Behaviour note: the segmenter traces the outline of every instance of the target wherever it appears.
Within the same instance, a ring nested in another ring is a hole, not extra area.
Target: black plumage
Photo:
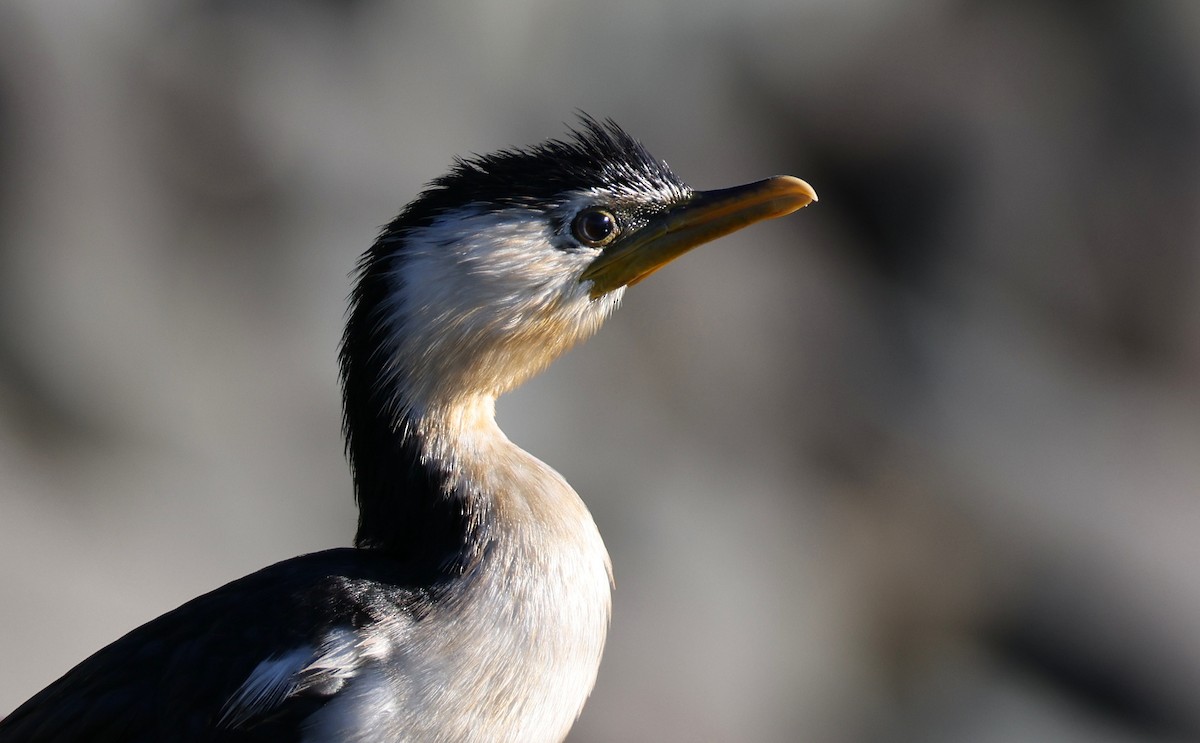
[[[90,741],[94,743],[132,743],[140,741],[298,741],[301,723],[339,689],[316,676],[308,679],[285,703],[237,727],[219,725],[225,704],[262,659],[308,644],[319,644],[328,627],[391,621],[397,611],[418,619],[427,612],[434,596],[416,586],[390,556],[378,551],[342,548],[285,560],[196,598],[138,628],[94,654],[0,721],[0,741]]]
[[[673,190],[682,201],[692,190],[675,174],[667,163],[651,154],[642,144],[610,119],[602,122],[582,114],[579,128],[562,140],[552,139],[530,147],[505,149],[493,153],[458,159],[450,172],[438,178],[387,227],[385,235],[411,227],[427,226],[437,216],[469,204],[479,205],[492,210],[523,208],[545,211],[561,204],[564,196],[589,185],[603,185],[611,189],[624,189],[630,191]]]

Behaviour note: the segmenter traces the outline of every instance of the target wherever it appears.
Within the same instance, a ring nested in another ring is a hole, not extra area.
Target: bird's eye
[[[600,247],[609,243],[614,239],[618,231],[615,217],[611,212],[601,209],[587,209],[579,214],[575,219],[572,226],[572,232],[579,241],[591,247]]]

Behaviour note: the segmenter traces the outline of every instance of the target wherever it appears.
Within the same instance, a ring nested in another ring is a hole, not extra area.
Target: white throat
[[[579,714],[595,682],[611,612],[611,565],[603,541],[583,501],[556,471],[510,442],[495,423],[491,397],[468,402],[433,423],[421,424],[426,457],[450,468],[450,497],[468,498],[483,493],[490,504],[483,527],[493,535],[483,558],[464,575],[461,593],[445,603],[445,619],[457,626],[430,641],[448,643],[434,655],[461,655],[461,662],[445,665],[459,670],[456,677],[435,680],[434,687],[458,689],[457,693],[440,695],[457,706],[477,688],[508,697],[502,704],[491,703],[478,706],[485,719],[465,717],[461,740],[475,740],[475,731],[488,730],[488,740],[561,741]],[[480,647],[461,638],[488,638]],[[431,719],[449,719],[436,713]]]

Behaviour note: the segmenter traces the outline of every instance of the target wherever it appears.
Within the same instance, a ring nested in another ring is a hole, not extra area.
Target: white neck
[[[445,618],[459,625],[443,635],[448,645],[440,652],[464,656],[446,667],[460,669],[458,677],[438,682],[461,689],[461,694],[445,694],[456,706],[472,698],[473,689],[509,697],[501,704],[481,699],[474,717],[457,710],[464,722],[463,740],[474,740],[485,730],[484,740],[557,741],[565,737],[592,688],[601,657],[611,608],[611,570],[608,555],[594,521],[581,499],[558,473],[508,440],[495,423],[493,398],[467,400],[431,420],[416,423],[428,457],[450,468],[451,497],[488,499],[483,530],[490,535],[484,558],[463,577],[463,585],[445,602]],[[486,639],[486,645],[462,641],[463,637]]]

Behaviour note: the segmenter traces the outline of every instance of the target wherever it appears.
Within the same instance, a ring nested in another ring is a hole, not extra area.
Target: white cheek
[[[397,301],[387,308],[385,321],[392,330],[392,352],[397,361],[395,381],[407,387],[403,396],[431,401],[431,397],[474,392],[503,391],[539,371],[566,348],[594,333],[619,302],[621,291],[593,301],[578,277],[595,256],[592,252],[565,251],[553,246],[546,221],[540,213],[515,211],[495,213],[456,213],[417,233],[416,241],[408,244],[395,281]],[[475,385],[477,389],[444,390],[445,384]]]
[[[421,235],[421,241],[409,246],[402,277],[404,288],[403,320],[441,327],[450,324],[477,329],[512,329],[515,324],[535,321],[534,315],[549,312],[578,296],[587,296],[577,280],[592,256],[555,249],[541,214],[512,211],[497,213],[458,214],[433,225]]]

